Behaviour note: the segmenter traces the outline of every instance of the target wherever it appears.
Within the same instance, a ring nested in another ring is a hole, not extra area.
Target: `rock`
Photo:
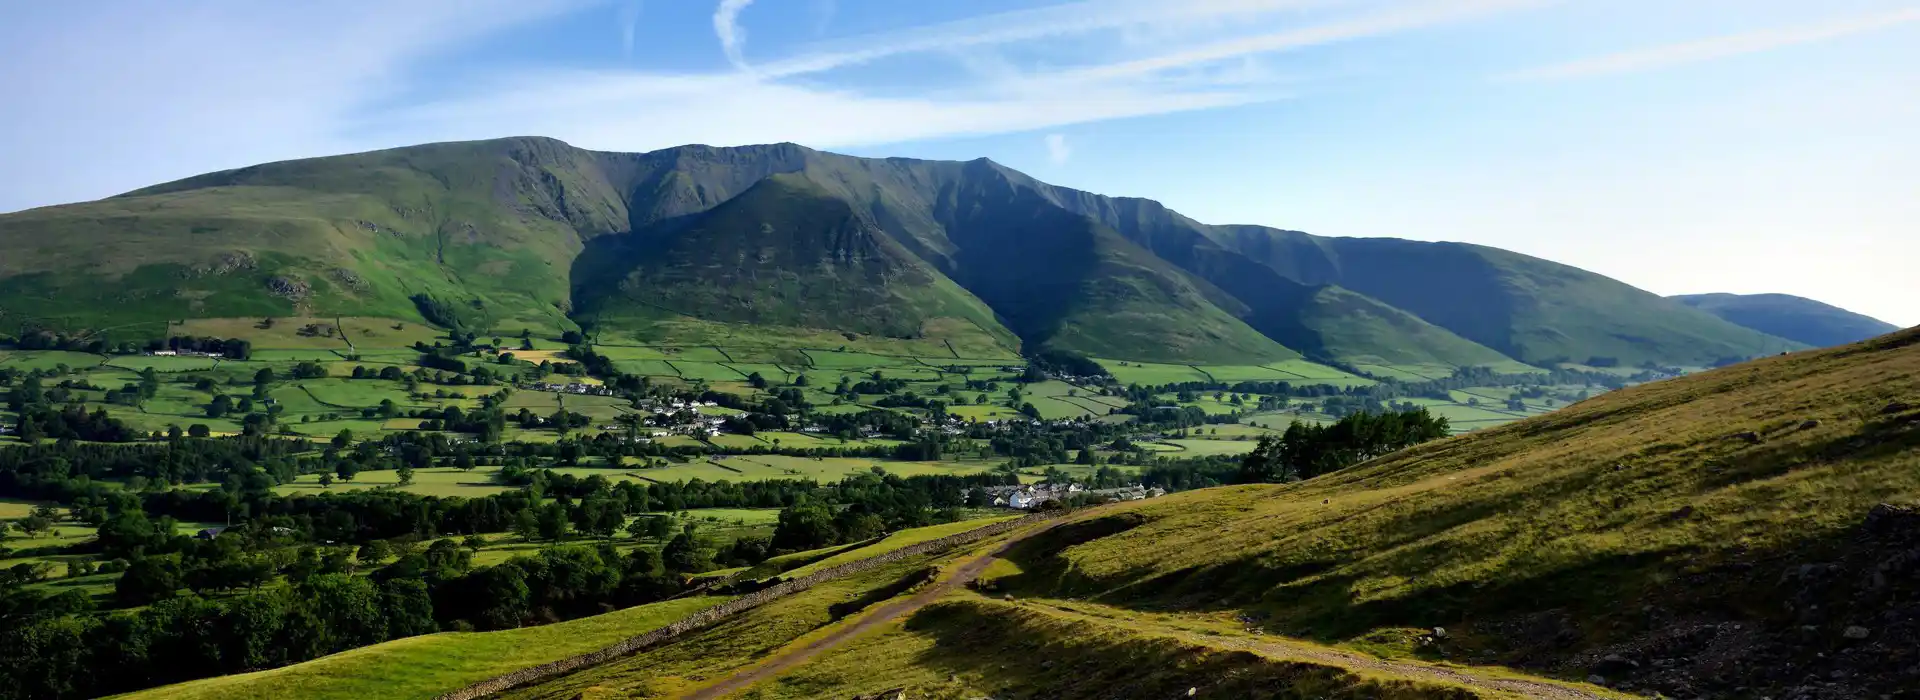
[[[1843,632],[1843,637],[1852,640],[1863,640],[1868,638],[1871,634],[1868,628],[1856,625],[1847,627]]]
[[[1586,682],[1593,685],[1606,685],[1607,681],[1605,677],[1596,674],[1594,675],[1590,675],[1586,678]]]
[[[307,283],[298,279],[281,276],[275,276],[268,279],[266,284],[271,294],[294,301],[305,299],[312,291]]]
[[[1822,423],[1818,420],[1813,420],[1809,419],[1801,423],[1799,427],[1802,430],[1810,430],[1819,427]]]
[[[1445,628],[1441,627],[1436,627],[1432,629],[1432,637],[1436,639],[1443,639],[1447,638],[1448,634]]]
[[[1736,439],[1742,440],[1750,444],[1758,444],[1763,440],[1758,432],[1748,431],[1737,434],[1733,436]]]
[[[1628,659],[1618,654],[1609,654],[1591,668],[1592,674],[1604,676],[1623,675],[1636,670],[1641,666],[1638,662]]]
[[[1883,414],[1891,414],[1902,413],[1912,409],[1912,405],[1902,402],[1897,401],[1887,404],[1882,411]]]

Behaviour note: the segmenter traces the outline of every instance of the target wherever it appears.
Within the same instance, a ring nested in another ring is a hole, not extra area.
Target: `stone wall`
[[[791,594],[806,590],[819,583],[870,570],[896,561],[944,550],[1002,534],[1035,522],[1053,517],[1056,513],[1040,513],[1009,521],[989,525],[946,537],[908,546],[873,557],[828,568],[751,593],[697,612],[659,629],[623,640],[600,650],[491,678],[439,696],[436,700],[471,700],[519,686],[593,666],[665,643],[687,632],[699,629],[731,616]]]

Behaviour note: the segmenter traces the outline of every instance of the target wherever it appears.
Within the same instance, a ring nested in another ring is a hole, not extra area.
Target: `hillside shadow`
[[[1002,698],[1165,698],[1199,696],[1216,698],[1462,700],[1479,696],[1465,689],[1363,677],[1339,667],[1305,662],[1275,660],[1244,651],[1224,651],[1163,637],[1117,634],[1090,624],[1062,621],[1013,606],[976,602],[939,604],[920,611],[906,621],[906,630],[932,638],[935,647],[915,655],[913,664],[953,677],[970,676]]]
[[[1378,581],[1331,572],[1345,561],[1270,562],[1254,556],[1156,574],[1142,567],[1097,579],[1074,572],[1058,554],[1097,530],[1091,527],[1012,553],[1029,572],[1008,580],[1026,594],[1084,598],[1128,610],[1177,613],[1230,613],[1269,632],[1330,644],[1356,643],[1382,630],[1443,628],[1453,632],[1446,640],[1406,651],[1433,658],[1516,667],[1551,676],[1580,680],[1597,671],[1671,694],[1719,697],[1741,688],[1787,691],[1807,677],[1821,678],[1844,697],[1878,697],[1920,681],[1920,511],[1880,506],[1852,527],[1765,550],[1713,549],[1678,546],[1604,557],[1535,574],[1489,578],[1424,588],[1386,599],[1362,593]]]

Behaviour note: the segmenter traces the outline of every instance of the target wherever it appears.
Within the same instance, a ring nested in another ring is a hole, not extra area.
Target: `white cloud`
[[[0,159],[21,172],[45,173],[0,187],[0,210],[102,196],[201,172],[276,160],[435,141],[536,134],[603,150],[644,150],[694,142],[717,144],[793,141],[821,147],[867,146],[935,138],[1044,130],[1103,120],[1220,108],[1291,97],[1256,59],[1263,54],[1404,31],[1532,4],[1531,0],[1087,0],[821,44],[786,58],[747,64],[742,14],[753,0],[720,0],[710,19],[731,70],[701,73],[602,72],[508,64],[485,74],[408,81],[424,60],[506,29],[608,0],[428,2],[343,1],[294,5],[210,2],[182,9],[129,2],[119,10],[34,4],[0,28],[0,91],[18,99],[0,112]],[[838,69],[913,54],[962,55],[970,65],[996,67],[941,83],[920,82],[886,92],[850,82]],[[1035,63],[1029,50],[1068,36],[1086,39],[1062,69]],[[622,0],[615,10],[623,51],[633,52],[641,0]],[[1153,26],[1152,38],[1121,43],[1119,28]]]
[[[1119,118],[1192,111],[1244,104],[1265,97],[1230,91],[1192,91],[1172,94],[1123,86],[1086,85],[1048,95],[961,98],[872,96],[853,91],[786,85],[743,74],[704,76],[640,75],[625,73],[572,73],[519,80],[468,99],[452,100],[405,112],[384,135],[394,145],[430,140],[473,139],[518,134],[546,134],[590,149],[642,151],[690,143],[721,145],[791,141],[824,148],[873,145],[933,138],[1028,131]]]
[[[1064,135],[1057,133],[1050,133],[1043,138],[1048,154],[1049,162],[1055,165],[1064,165],[1071,157],[1072,151]]]
[[[721,0],[712,18],[712,22],[715,33],[728,60],[732,65],[744,69],[746,65],[743,54],[743,48],[746,38],[746,32],[739,24],[738,18],[741,13],[754,0]]]
[[[0,115],[0,159],[12,173],[0,188],[0,211],[100,197],[207,171],[352,150],[364,143],[353,135],[375,105],[400,99],[417,88],[405,78],[411,65],[500,30],[582,7],[581,1],[532,3],[519,0],[390,3],[379,0],[344,0],[324,3],[201,2],[183,6],[170,3],[31,3],[10,6],[0,28],[0,93],[8,96]]]
[[[1161,29],[1230,19],[1244,21],[1275,14],[1292,13],[1350,4],[1355,0],[1189,0],[1181,3],[1158,0],[1086,0],[1066,4],[998,13],[893,32],[858,36],[818,45],[795,56],[757,66],[762,75],[781,77],[823,72],[897,56],[1080,35],[1106,30],[1152,27]]]
[[[632,58],[638,24],[643,8],[642,0],[630,0],[621,7],[619,19],[622,35],[622,52],[623,58]]]
[[[1766,30],[1635,50],[1511,73],[1500,78],[1515,81],[1576,79],[1636,72],[1719,59],[1832,40],[1852,35],[1920,22],[1920,8],[1908,8],[1887,13],[1841,19],[1822,23]]]

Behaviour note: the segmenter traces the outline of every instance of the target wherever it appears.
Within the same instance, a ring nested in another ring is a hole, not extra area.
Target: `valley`
[[[221,171],[95,201],[0,216],[0,698],[472,697],[464,687],[509,697],[1108,697],[1714,697],[1758,687],[1821,698],[1903,684],[1900,652],[1902,583],[1838,608],[1858,559],[1906,546],[1906,533],[1858,535],[1863,517],[1909,517],[1913,334],[1815,301],[1761,295],[1664,298],[1570,266],[1472,244],[1325,237],[1265,227],[1202,224],[1145,199],[1107,197],[1050,185],[996,163],[854,158],[788,144],[611,154],[526,138],[430,145]],[[1770,610],[1773,570],[1794,567],[1794,609]],[[1741,666],[1748,652],[1793,673]]]

